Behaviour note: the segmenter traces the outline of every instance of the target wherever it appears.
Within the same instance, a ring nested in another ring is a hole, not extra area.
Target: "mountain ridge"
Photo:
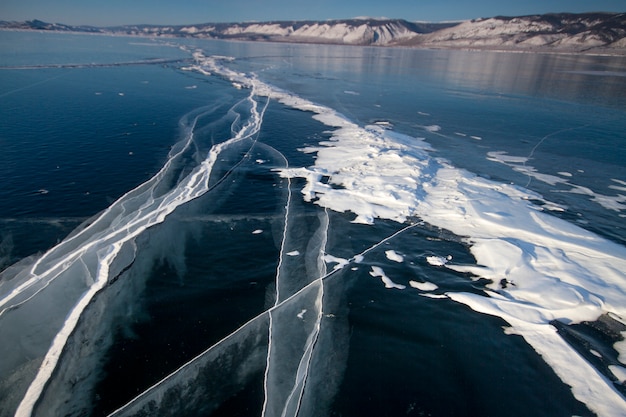
[[[320,21],[311,20],[221,23],[207,23],[188,25],[129,25],[109,27],[75,26],[40,21],[10,22],[0,21],[0,28],[7,29],[62,31],[158,37],[187,37],[213,39],[305,43],[319,43],[348,45],[478,49],[626,54],[626,13],[593,12],[589,13],[555,13],[519,16],[499,16],[455,22],[412,22],[402,19],[373,18],[365,17]]]

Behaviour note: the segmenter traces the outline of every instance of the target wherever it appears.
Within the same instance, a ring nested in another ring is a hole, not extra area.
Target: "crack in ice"
[[[31,276],[0,300],[0,318],[9,311],[18,308],[38,295],[69,270],[77,261],[86,266],[84,257],[97,255],[97,278],[80,297],[77,303],[72,307],[61,328],[56,335],[16,412],[16,416],[29,416],[58,363],[62,351],[84,310],[96,294],[110,281],[109,268],[125,244],[133,240],[147,229],[161,222],[178,207],[204,194],[224,181],[243,160],[249,157],[250,150],[213,185],[209,186],[209,178],[218,155],[230,146],[245,139],[253,139],[253,145],[259,131],[269,99],[262,109],[258,109],[258,103],[254,98],[256,93],[253,87],[245,100],[250,104],[250,119],[238,129],[232,129],[233,137],[212,147],[204,161],[173,190],[168,191],[159,197],[154,197],[154,191],[177,158],[185,152],[194,139],[193,131],[201,114],[196,115],[188,129],[188,134],[184,145],[170,157],[162,168],[153,178],[124,195],[103,212],[97,219],[80,232],[55,247],[42,256],[23,275]],[[150,197],[135,210],[129,210],[127,206],[138,196],[143,196],[147,192]],[[107,230],[106,221],[119,210]],[[53,259],[58,255],[62,255],[60,259]],[[33,294],[25,294],[33,289]],[[100,227],[104,228],[101,234]]]

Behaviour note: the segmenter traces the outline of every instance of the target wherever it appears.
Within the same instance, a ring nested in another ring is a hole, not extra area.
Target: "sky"
[[[37,19],[49,22],[76,25],[110,26],[128,24],[168,24],[172,25],[217,22],[231,22],[285,20],[315,20],[344,19],[363,16],[376,17],[401,18],[412,21],[441,21],[460,20],[501,15],[510,16],[556,12],[584,12],[595,11],[626,12],[626,1],[622,0],[450,0],[0,0],[0,20],[17,21]]]

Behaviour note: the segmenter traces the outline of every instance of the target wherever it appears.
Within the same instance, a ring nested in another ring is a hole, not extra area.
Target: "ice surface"
[[[394,237],[411,228],[406,227],[348,259],[325,255],[329,224],[326,212],[322,212],[314,224],[313,238],[306,243],[312,259],[307,263],[306,256],[285,258],[284,248],[298,244],[301,230],[311,220],[292,215],[297,205],[290,196],[286,207],[280,259],[276,277],[276,300],[274,305],[229,335],[112,414],[117,417],[134,415],[156,409],[174,409],[176,414],[190,410],[196,414],[200,409],[207,413],[240,386],[262,367],[261,362],[265,360],[263,416],[315,416],[323,413],[335,393],[344,365],[348,332],[341,300],[344,282],[341,278],[341,272]],[[233,373],[237,375],[235,383],[220,382]],[[326,262],[338,264],[330,271],[326,272]],[[216,380],[208,386],[199,380]],[[170,401],[176,401],[176,408],[171,408]],[[220,364],[225,361],[229,364],[227,369]]]
[[[626,210],[626,196],[621,194],[614,195],[614,196],[597,193],[586,187],[575,184],[572,179],[573,175],[568,172],[556,172],[559,176],[539,172],[536,168],[527,163],[530,158],[528,157],[508,155],[505,151],[493,151],[487,153],[487,159],[492,161],[499,162],[511,167],[513,170],[528,176],[529,180],[534,179],[553,186],[558,184],[570,187],[569,190],[559,191],[590,196],[592,201],[609,210],[619,211]],[[625,190],[623,187],[612,185],[607,187],[621,192]],[[613,179],[613,181],[620,183],[620,180]]]
[[[335,129],[332,139],[303,151],[318,155],[314,167],[281,170],[283,177],[302,177],[308,182],[302,190],[305,200],[336,211],[354,213],[356,223],[373,223],[379,218],[403,222],[412,217],[418,217],[435,226],[447,229],[459,236],[465,236],[478,265],[462,265],[447,263],[447,267],[491,280],[490,288],[495,291],[490,297],[461,293],[448,293],[449,297],[478,311],[502,317],[540,353],[564,381],[572,386],[574,395],[600,415],[619,415],[626,412],[626,404],[613,387],[591,366],[564,342],[549,323],[554,319],[569,323],[596,319],[607,311],[626,318],[626,249],[566,222],[542,212],[529,201],[542,197],[522,188],[490,181],[454,167],[444,160],[432,158],[428,153],[429,146],[422,141],[374,126],[358,127],[336,112],[281,91],[274,91],[273,95],[286,105],[313,112],[316,119]],[[564,182],[564,178],[540,174],[524,164],[527,159],[496,153],[490,156],[500,162],[514,164],[528,175],[546,182]],[[373,267],[371,274],[381,278],[386,285],[397,288],[379,267]],[[504,279],[512,284],[503,289],[499,283]],[[433,125],[429,129],[436,132],[441,127]],[[588,381],[595,381],[590,391]],[[331,180],[322,182],[323,177]]]
[[[194,143],[194,129],[198,119],[204,115],[206,109],[201,109],[186,116],[181,123],[185,133],[183,139],[174,146],[165,165],[153,178],[121,197],[82,230],[68,238],[44,254],[31,266],[23,270],[14,279],[2,281],[2,294],[0,300],[0,331],[6,336],[20,328],[35,329],[30,341],[31,351],[26,355],[3,344],[2,375],[29,373],[20,376],[23,380],[32,379],[16,411],[17,417],[30,415],[57,367],[63,349],[89,303],[134,260],[127,248],[132,247],[136,238],[151,227],[162,222],[178,207],[199,197],[221,181],[211,182],[212,169],[221,153],[237,143],[248,141],[253,144],[262,123],[264,108],[258,108],[252,91],[247,99],[235,106],[246,107],[249,114],[245,123],[233,124],[231,138],[213,146],[202,162],[181,179],[175,188],[168,189],[166,185],[175,174],[178,161]],[[38,361],[38,370],[31,376],[32,366],[24,367],[32,360]],[[41,323],[46,323],[49,332],[37,332]]]
[[[584,320],[594,320],[608,310],[626,318],[626,291],[624,278],[626,251],[621,247],[563,221],[540,212],[527,201],[538,196],[515,187],[494,183],[449,166],[445,161],[434,161],[423,154],[420,146],[400,149],[396,143],[377,144],[384,141],[381,133],[369,130],[370,138],[361,131],[359,147],[340,130],[328,148],[320,148],[315,166],[343,187],[340,191],[308,185],[318,193],[316,203],[340,211],[348,209],[341,201],[349,194],[363,203],[351,206],[350,210],[360,216],[388,218],[401,221],[411,215],[420,217],[430,223],[448,229],[458,235],[465,235],[479,266],[449,266],[460,272],[468,272],[492,280],[494,290],[503,277],[516,284],[503,291],[508,295],[505,299],[455,294],[449,294],[453,300],[465,303],[477,310],[502,317],[515,327],[573,388],[574,394],[596,411],[608,415],[624,409],[624,401],[610,384],[603,383],[591,394],[583,381],[596,375],[596,371],[567,346],[553,330],[550,321],[578,322]],[[332,157],[326,158],[328,150],[336,148],[344,160],[368,160],[360,169],[340,164]],[[343,172],[346,168],[350,173],[359,169],[359,175],[346,178]],[[378,195],[385,195],[385,210],[380,209]],[[384,176],[385,189],[373,187]],[[484,309],[483,304],[498,305],[497,309]],[[410,182],[403,171],[413,169]],[[575,356],[580,366],[570,367]],[[388,175],[391,165],[398,176]],[[407,143],[410,139],[406,138],[400,143]],[[393,166],[388,161],[395,158]]]
[[[572,389],[573,395],[600,416],[616,416],[626,414],[626,403],[610,382],[565,342],[550,323],[555,320],[565,323],[592,321],[606,313],[626,318],[626,249],[546,213],[530,202],[543,197],[523,188],[491,181],[454,167],[447,160],[431,157],[429,145],[418,139],[402,135],[377,125],[359,126],[335,111],[259,81],[255,76],[230,70],[222,58],[208,57],[196,51],[196,65],[189,67],[200,72],[217,74],[240,86],[254,88],[257,94],[269,96],[292,108],[312,112],[314,118],[333,129],[331,139],[302,150],[317,155],[313,166],[281,169],[280,174],[286,178],[303,178],[307,183],[302,189],[303,200],[334,211],[354,213],[354,222],[371,224],[382,218],[403,223],[414,217],[463,237],[476,260],[475,264],[461,264],[435,256],[427,262],[489,280],[485,294],[454,292],[443,294],[421,294],[434,299],[448,298],[483,313],[502,317],[512,327],[507,333],[521,335]],[[321,277],[310,282],[302,290],[278,291],[275,306],[269,315],[270,343],[266,374],[264,415],[293,415],[307,406],[306,382],[314,368],[317,341],[325,336],[322,331],[326,291],[323,284],[331,275],[322,275],[326,263],[335,264],[330,274],[339,273],[352,262],[360,261],[371,248],[348,259],[323,253],[325,233],[321,231],[316,263]],[[550,183],[564,183],[564,178],[539,173],[527,164],[528,158],[495,153],[489,156],[499,162],[510,164],[530,177]],[[279,341],[292,335],[287,324],[290,319],[305,321],[312,316],[316,316],[295,340],[301,353],[293,357]],[[387,288],[404,289],[404,285],[395,283],[380,266],[371,266],[370,275],[380,278]],[[412,285],[423,291],[437,289],[432,284],[413,281]],[[610,202],[594,194],[595,201],[609,205],[621,204],[621,200],[614,198]],[[436,132],[442,127],[432,124],[423,128]],[[275,359],[282,355],[290,359],[280,363]],[[284,285],[279,274],[277,281],[278,288]],[[572,184],[572,192],[584,192]],[[306,315],[298,316],[306,308]]]
[[[604,313],[626,318],[626,249],[548,214],[530,202],[543,198],[525,189],[488,180],[452,166],[449,161],[433,157],[428,143],[376,125],[359,126],[336,111],[259,81],[256,76],[229,69],[230,57],[208,57],[196,50],[196,63],[187,68],[203,74],[218,74],[236,87],[251,89],[243,104],[247,111],[232,128],[233,137],[214,146],[191,172],[174,169],[176,159],[193,145],[194,127],[202,111],[188,115],[186,137],[174,147],[166,165],[153,179],[122,197],[86,228],[48,252],[1,289],[0,332],[10,335],[23,325],[36,330],[42,322],[52,322],[48,334],[31,333],[37,364],[29,363],[30,358],[3,355],[2,371],[30,381],[16,414],[30,416],[57,368],[59,357],[87,305],[134,260],[135,239],[184,204],[202,195],[222,181],[210,175],[223,153],[236,143],[254,141],[261,125],[265,108],[260,97],[269,97],[295,109],[311,112],[313,117],[332,129],[330,139],[302,150],[316,155],[313,166],[280,168],[278,172],[289,184],[280,243],[280,255],[275,278],[275,291],[268,294],[268,308],[114,413],[115,417],[133,415],[177,403],[176,413],[211,411],[262,371],[263,375],[263,416],[311,416],[334,396],[343,358],[329,359],[328,352],[345,353],[346,323],[341,320],[342,273],[355,264],[365,262],[367,254],[414,226],[416,218],[462,237],[477,262],[464,264],[439,256],[427,256],[427,263],[491,281],[483,293],[449,291],[444,294],[418,293],[435,301],[446,298],[466,305],[479,312],[500,317],[511,326],[506,333],[521,335],[572,389],[575,397],[601,416],[625,415],[626,403],[609,381],[559,336],[551,322],[575,323],[594,320]],[[400,230],[359,253],[339,256],[328,254],[329,210],[351,214],[355,223],[372,224],[382,219],[398,222]],[[564,178],[535,173],[524,158],[495,153],[490,158],[520,167],[533,178],[564,183]],[[316,219],[303,219],[293,214],[300,200],[323,207]],[[381,280],[387,289],[406,289],[405,285],[394,282],[379,265],[371,265],[370,275]],[[437,284],[410,280],[409,286],[425,292],[437,290]],[[291,195],[292,179],[305,183],[299,200]],[[302,228],[310,228],[312,236],[304,245],[297,235]],[[402,262],[403,256],[388,249],[387,260]],[[618,197],[609,202],[594,194],[594,198],[608,205],[623,203]],[[624,364],[624,342],[614,345]],[[181,179],[173,189],[167,186],[173,177]],[[436,133],[442,126],[432,125],[424,128]],[[612,366],[612,370],[623,377],[622,367]]]

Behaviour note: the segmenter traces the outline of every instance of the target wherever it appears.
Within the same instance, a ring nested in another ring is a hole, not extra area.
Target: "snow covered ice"
[[[364,84],[308,75],[308,55],[336,50],[302,46],[306,64],[297,72],[284,62],[293,59],[288,45],[267,45],[270,52],[286,54],[284,59],[231,57],[212,43],[179,47],[193,59],[175,74],[183,78],[180,90],[193,95],[209,89],[219,91],[221,101],[194,108],[180,119],[180,134],[156,174],[120,197],[53,247],[4,270],[0,284],[0,333],[2,340],[0,369],[1,416],[76,415],[227,415],[240,407],[262,416],[314,416],[359,410],[358,398],[366,391],[395,413],[458,412],[474,395],[461,387],[417,397],[427,380],[438,388],[455,386],[445,375],[455,375],[459,366],[487,392],[468,409],[501,416],[508,411],[486,399],[509,386],[492,386],[488,374],[527,365],[510,376],[518,391],[516,414],[620,416],[626,413],[624,394],[626,313],[626,246],[566,218],[567,207],[530,188],[530,180],[559,189],[553,195],[588,199],[596,209],[623,214],[624,178],[614,174],[600,191],[581,184],[574,168],[545,172],[533,152],[567,128],[540,135],[530,155],[511,149],[485,150],[482,162],[493,168],[493,178],[456,165],[430,142],[459,140],[449,147],[490,147],[489,133],[456,125],[421,102],[410,120],[393,120],[384,113],[386,104]],[[465,355],[484,356],[488,349],[498,360],[470,363],[454,362]],[[317,82],[339,83],[338,94],[312,92]],[[598,329],[610,337],[601,344],[588,335]],[[355,114],[358,101],[374,103],[361,113]],[[421,361],[424,353],[449,360]],[[425,372],[399,377],[402,368]],[[291,81],[283,72],[294,73],[306,81]],[[361,412],[374,410],[375,404],[363,402]],[[126,87],[123,98],[133,98],[133,88]],[[421,317],[442,320],[431,327]],[[503,171],[520,181],[503,181]],[[461,404],[443,400],[454,393]],[[349,53],[382,54],[354,49]]]

